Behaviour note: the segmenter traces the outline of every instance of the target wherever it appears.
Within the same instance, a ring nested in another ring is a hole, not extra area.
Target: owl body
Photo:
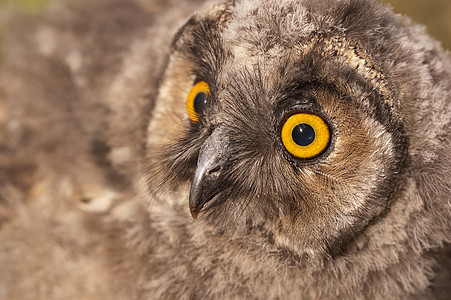
[[[104,0],[98,1],[67,1],[51,4],[43,16],[33,17],[12,13],[5,15],[4,55],[0,77],[1,86],[0,119],[0,299],[407,299],[448,299],[451,279],[450,224],[450,156],[449,137],[451,74],[451,57],[418,26],[371,0],[331,1],[191,1]],[[284,136],[284,129],[298,118],[307,119],[321,145],[305,152],[291,127]]]

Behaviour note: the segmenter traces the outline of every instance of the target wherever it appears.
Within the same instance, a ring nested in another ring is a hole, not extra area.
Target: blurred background
[[[408,16],[418,23],[426,25],[430,35],[441,41],[443,46],[449,50],[451,50],[451,0],[381,0],[385,3],[391,6],[396,13],[400,13]],[[18,4],[23,9],[32,13],[38,13],[46,5],[44,4],[50,0],[0,0],[0,8],[10,3]]]
[[[391,6],[395,12],[408,16],[417,23],[426,25],[428,33],[435,38],[441,41],[443,46],[449,50],[451,50],[451,0],[383,0],[381,1]]]
[[[25,10],[29,12],[36,13],[40,11],[48,0],[0,0],[0,8],[8,4],[12,3],[16,4]]]

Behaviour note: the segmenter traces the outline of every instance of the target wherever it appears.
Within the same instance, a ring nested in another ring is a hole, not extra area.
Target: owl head
[[[201,8],[175,35],[148,128],[147,145],[148,159],[144,169],[150,189],[154,193],[179,187],[179,199],[196,220],[225,232],[239,232],[251,226],[269,229],[275,242],[280,246],[308,255],[333,255],[344,250],[347,244],[371,224],[384,216],[393,201],[400,197],[407,162],[408,142],[402,99],[409,95],[400,89],[409,80],[393,70],[395,65],[405,64],[413,54],[404,49],[400,37],[405,34],[399,23],[390,11],[374,1],[251,1],[228,1],[208,9]]]

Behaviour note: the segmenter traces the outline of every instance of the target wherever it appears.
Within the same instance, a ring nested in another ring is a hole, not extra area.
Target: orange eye
[[[196,83],[193,87],[188,95],[187,102],[186,101],[187,111],[189,116],[192,122],[196,123],[199,121],[199,117],[203,110],[210,94],[209,85],[205,81],[201,81]]]
[[[289,153],[298,158],[306,159],[315,157],[324,152],[329,144],[330,138],[330,132],[329,128],[323,119],[316,115],[305,113],[297,113],[290,116],[283,125],[281,135],[283,145]]]

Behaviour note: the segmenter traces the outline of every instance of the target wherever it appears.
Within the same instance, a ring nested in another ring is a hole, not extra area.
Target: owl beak
[[[199,154],[196,173],[192,182],[190,191],[189,200],[190,211],[193,218],[196,219],[201,210],[203,209],[206,203],[214,199],[215,201],[213,205],[219,204],[220,200],[219,197],[214,198],[225,189],[223,184],[221,184],[221,175],[224,174],[225,169],[229,164],[228,160],[229,156],[228,154],[229,142],[226,130],[221,127],[215,129],[209,138],[204,143]]]

